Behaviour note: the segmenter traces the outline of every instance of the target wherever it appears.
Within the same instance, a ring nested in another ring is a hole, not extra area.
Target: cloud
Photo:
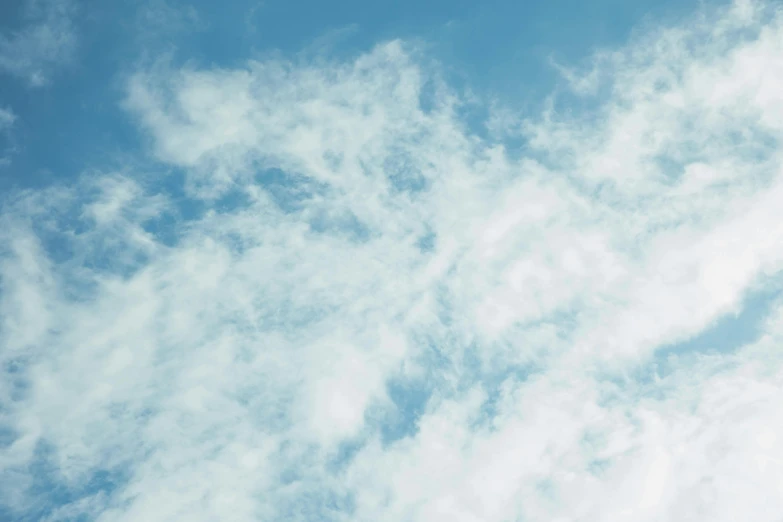
[[[170,43],[173,37],[189,31],[203,31],[208,25],[193,5],[182,5],[178,2],[172,2],[164,0],[149,0],[139,5],[136,11],[136,18],[133,30],[134,37],[139,40],[139,46],[147,52],[163,43]]]
[[[155,161],[185,174],[184,196],[151,175],[95,172],[70,185],[8,195],[0,215],[0,363],[0,505],[10,517],[112,520],[693,520],[773,520],[783,507],[779,416],[783,303],[775,297],[759,339],[724,351],[671,349],[740,310],[762,285],[777,289],[783,253],[778,205],[781,193],[779,104],[781,16],[765,4],[740,2],[646,34],[578,71],[597,86],[579,90],[590,110],[567,112],[556,98],[540,116],[524,120],[498,107],[494,138],[482,138],[460,118],[467,99],[424,66],[418,50],[405,42],[389,41],[348,62],[269,59],[234,69],[178,67],[162,62],[131,77],[125,107],[146,135]],[[671,350],[666,371],[656,366],[656,349]],[[516,133],[527,145],[513,151],[503,137]]]
[[[16,117],[12,110],[8,108],[0,108],[0,130],[4,131],[13,126],[16,119]]]
[[[0,150],[0,166],[4,166],[10,164],[10,156],[13,152],[13,137],[12,130],[17,118],[16,114],[9,108],[0,107],[0,135],[3,139],[4,145]]]
[[[53,70],[71,62],[76,46],[76,37],[73,21],[74,5],[68,0],[28,0],[23,6],[24,24],[19,28],[0,35],[0,70],[22,79],[34,87],[46,84]]]

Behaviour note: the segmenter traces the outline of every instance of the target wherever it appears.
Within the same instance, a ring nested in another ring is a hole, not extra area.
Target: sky
[[[783,517],[783,36],[783,4],[761,0],[394,2],[244,2],[21,0],[0,3],[0,521],[428,522],[781,521]]]

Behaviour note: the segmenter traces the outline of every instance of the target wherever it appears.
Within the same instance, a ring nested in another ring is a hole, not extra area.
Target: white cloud
[[[777,330],[772,336],[726,360],[707,359],[704,363],[687,366],[656,386],[668,392],[660,399],[639,398],[625,390],[615,389],[611,402],[599,396],[595,381],[573,370],[561,379],[544,377],[515,385],[513,394],[504,400],[491,430],[474,428],[469,415],[455,416],[452,403],[427,415],[416,438],[399,442],[393,449],[371,448],[359,457],[348,479],[359,493],[357,520],[372,516],[380,520],[503,520],[522,515],[534,520],[610,520],[619,519],[663,520],[733,520],[744,512],[760,520],[773,520],[780,507],[778,493],[782,477],[773,463],[780,462],[781,450],[769,434],[778,431],[781,365],[756,365],[756,357],[776,352],[781,333]]]
[[[70,62],[76,47],[76,38],[73,22],[74,6],[70,0],[27,0],[24,4],[24,26],[0,35],[0,70],[23,79],[33,86],[40,86],[47,83],[53,70]]]
[[[157,160],[186,171],[187,202],[127,174],[96,174],[70,186],[14,195],[2,208],[0,342],[3,367],[0,460],[0,503],[12,512],[64,518],[81,511],[98,520],[594,520],[772,520],[781,510],[780,425],[782,306],[778,299],[759,341],[722,355],[682,354],[662,376],[652,368],[655,348],[695,336],[740,307],[748,295],[780,273],[783,251],[777,202],[781,197],[779,105],[781,18],[762,4],[743,2],[649,35],[598,59],[585,76],[610,85],[609,94],[596,88],[595,110],[567,117],[555,109],[517,125],[530,145],[512,156],[501,142],[479,139],[458,117],[463,98],[418,64],[416,50],[401,42],[386,43],[348,63],[252,62],[237,70],[176,68],[164,63],[132,76],[125,105],[148,135]],[[428,397],[418,416],[386,388],[392,380]],[[72,502],[64,508],[40,489],[42,480],[57,484]],[[401,438],[384,435],[384,423],[401,418],[410,425]],[[437,93],[430,108],[420,102],[428,88]]]
[[[0,107],[0,135],[2,139],[0,143],[4,142],[4,146],[0,151],[0,167],[10,163],[10,156],[13,151],[13,135],[12,130],[17,118],[16,114],[9,108]]]
[[[16,119],[16,116],[13,111],[9,108],[0,108],[0,131],[4,131],[12,127]]]

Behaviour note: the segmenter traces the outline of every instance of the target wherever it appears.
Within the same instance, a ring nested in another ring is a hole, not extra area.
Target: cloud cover
[[[468,98],[448,85],[414,45],[389,41],[347,62],[270,59],[231,69],[179,67],[163,61],[130,77],[124,106],[147,136],[155,161],[185,178],[181,194],[153,175],[133,171],[86,173],[77,184],[12,194],[3,203],[0,231],[0,363],[0,513],[21,520],[359,520],[420,521],[778,520],[783,508],[783,451],[781,444],[783,301],[773,298],[756,341],[724,351],[675,348],[742,310],[759,291],[776,292],[783,258],[781,141],[783,101],[783,20],[773,4],[742,1],[692,16],[680,26],[654,29],[574,70],[564,71],[568,87],[589,108],[568,111],[556,96],[540,115],[524,117],[495,108],[491,134],[476,133],[462,117]],[[667,359],[656,358],[657,349],[675,345]]]

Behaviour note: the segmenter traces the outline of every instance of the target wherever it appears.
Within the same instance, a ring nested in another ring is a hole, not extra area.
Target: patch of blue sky
[[[320,234],[327,234],[344,238],[352,242],[361,243],[368,241],[371,237],[372,233],[370,229],[363,223],[359,219],[353,212],[347,211],[334,212],[329,210],[317,211],[309,218],[310,229],[313,233]]]
[[[27,203],[33,205],[39,205],[41,211],[30,220],[29,227],[39,242],[41,248],[56,267],[61,265],[76,264],[90,270],[121,275],[128,277],[138,269],[146,265],[149,260],[149,254],[129,244],[127,238],[111,230],[107,231],[100,230],[89,216],[85,216],[85,208],[94,202],[100,194],[79,194],[76,198],[71,194],[61,199],[57,198],[57,192],[53,192],[51,199],[39,198]],[[93,242],[89,249],[84,248],[82,237],[95,235],[102,237],[97,243],[98,247]],[[157,217],[145,222],[148,227],[153,228]],[[46,207],[51,204],[51,209]]]
[[[11,403],[21,401],[29,390],[29,382],[27,376],[27,370],[29,366],[29,358],[22,356],[2,360],[2,366],[0,369],[0,375],[2,375],[5,396],[9,399]],[[13,404],[4,404],[0,403],[0,412],[6,413]]]
[[[396,153],[392,152],[384,161],[383,165],[384,171],[384,175],[388,177],[393,190],[400,192],[404,192],[414,196],[422,192],[426,191],[430,184],[429,180],[426,177],[417,167],[413,161],[403,153]]]
[[[757,340],[762,335],[764,323],[768,315],[780,298],[781,292],[776,289],[762,289],[747,296],[738,312],[725,315],[712,325],[687,340],[663,346],[656,350],[652,363],[652,370],[660,377],[664,377],[674,369],[696,356],[729,355]]]
[[[75,478],[64,480],[61,474],[62,469],[54,447],[45,441],[39,441],[36,445],[33,457],[25,474],[32,479],[26,490],[30,500],[30,506],[20,513],[16,507],[0,504],[0,516],[8,516],[3,520],[16,520],[20,522],[31,522],[44,519],[57,511],[67,510],[68,506],[91,497],[96,498],[108,496],[126,482],[129,468],[94,470],[81,473]],[[72,517],[66,519],[81,522],[93,519],[89,513],[77,513]],[[3,472],[11,473],[15,470],[4,470]]]
[[[55,71],[47,84],[36,88],[3,75],[0,81],[0,102],[11,107],[18,116],[14,129],[19,149],[13,156],[13,163],[0,178],[0,192],[13,188],[39,188],[50,184],[76,178],[86,169],[116,164],[119,156],[129,157],[140,150],[140,141],[131,121],[126,118],[117,103],[122,95],[121,82],[119,76],[123,64],[131,60],[118,59],[117,50],[126,45],[116,29],[118,19],[106,24],[94,11],[81,9],[75,22],[78,29],[78,59]],[[18,26],[8,31],[20,30]]]
[[[386,394],[393,405],[382,418],[379,428],[382,445],[389,445],[401,439],[413,436],[418,430],[418,421],[427,410],[428,404],[439,382],[435,379],[394,379],[386,383]]]
[[[288,172],[278,168],[259,168],[254,178],[255,183],[269,195],[276,206],[285,213],[295,213],[306,208],[308,202],[328,189],[325,185],[308,179],[293,172]]]
[[[409,376],[399,375],[388,380],[385,385],[385,394],[386,398],[383,402],[368,410],[365,421],[373,433],[377,433],[381,444],[386,447],[406,438],[414,436],[418,431],[420,418],[427,412],[433,395],[443,384],[445,375],[451,363],[444,355],[433,349],[424,351],[421,364],[428,369],[426,375]],[[331,463],[331,468],[336,471],[343,469],[366,443],[367,435],[363,434],[342,444]],[[434,357],[440,364],[434,367],[430,364]]]
[[[437,242],[437,235],[432,230],[428,229],[425,233],[421,235],[417,241],[416,245],[423,254],[428,254],[433,252],[436,246]]]
[[[620,390],[638,398],[663,398],[672,391],[672,384],[666,379],[673,374],[698,365],[700,361],[711,360],[729,368],[737,362],[732,356],[743,348],[757,341],[763,333],[763,329],[765,322],[778,303],[781,295],[779,284],[772,281],[766,286],[759,288],[747,295],[738,311],[724,315],[711,325],[689,338],[664,345],[657,348],[650,358],[626,372],[603,375],[607,400],[611,401]]]
[[[466,358],[461,363],[461,389],[464,393],[478,386],[484,394],[484,398],[472,424],[472,429],[493,431],[495,421],[499,416],[508,389],[512,389],[524,383],[538,374],[544,369],[543,361],[511,362],[488,362],[483,358],[479,347],[475,346],[466,351]],[[519,339],[524,339],[524,332]]]
[[[337,475],[345,471],[356,456],[365,446],[367,442],[366,436],[358,436],[351,439],[342,441],[338,446],[335,452],[327,458],[325,467],[326,471],[332,474]],[[399,437],[393,440],[399,440]]]
[[[420,418],[438,406],[439,401],[459,398],[479,386],[485,397],[471,427],[478,429],[492,429],[493,420],[499,412],[500,403],[509,384],[521,384],[543,368],[534,362],[493,364],[483,359],[480,347],[474,344],[456,351],[452,345],[459,340],[448,337],[439,341],[432,341],[422,355],[421,365],[428,369],[425,375],[413,377],[397,376],[386,383],[386,394],[392,407],[383,409],[377,417],[372,419],[372,424],[378,427],[383,445],[390,445],[402,439],[414,436],[418,431]],[[453,357],[456,352],[460,354],[459,358]]]
[[[297,492],[296,499],[289,502],[284,509],[279,509],[275,516],[268,518],[276,522],[321,520],[325,521],[341,520],[350,515],[355,510],[355,501],[352,496],[330,491],[301,491],[305,488],[298,488],[293,484],[289,490]]]

